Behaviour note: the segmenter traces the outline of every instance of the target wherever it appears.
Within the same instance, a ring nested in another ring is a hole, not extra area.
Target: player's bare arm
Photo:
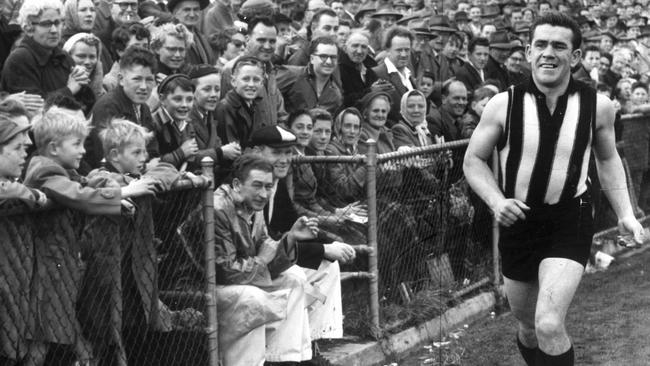
[[[634,234],[635,240],[640,244],[643,240],[643,228],[634,215],[628,192],[624,169],[619,155],[616,149],[614,128],[615,110],[612,101],[604,96],[598,94],[597,105],[597,112],[596,129],[593,144],[593,149],[596,161],[599,179],[603,190],[619,220],[619,226],[624,231],[629,232]]]
[[[509,226],[519,220],[525,219],[525,212],[529,207],[519,200],[505,198],[496,180],[490,167],[490,163],[493,152],[499,141],[503,137],[508,101],[508,93],[500,93],[490,100],[486,106],[479,124],[475,130],[469,143],[464,160],[463,168],[467,181],[472,188],[490,208],[493,212],[500,225]]]

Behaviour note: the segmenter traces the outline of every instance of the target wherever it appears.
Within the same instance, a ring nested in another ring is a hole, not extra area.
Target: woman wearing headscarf
[[[102,64],[99,60],[101,52],[101,41],[97,37],[90,33],[77,33],[70,37],[63,45],[63,49],[72,59],[75,65],[81,66],[87,71],[89,78],[89,83],[82,86],[80,92],[75,95],[75,99],[84,105],[84,111],[87,115],[92,108],[96,100],[104,94]]]
[[[97,15],[95,6],[92,0],[67,0],[64,4],[63,19],[64,23],[62,33],[62,43],[65,43],[72,36],[79,33],[92,33],[96,20]],[[102,69],[102,74],[106,73],[112,64],[113,58],[109,48],[102,44],[100,48],[100,58]]]
[[[323,189],[319,190],[325,195],[325,200],[334,207],[344,207],[350,203],[364,199],[365,195],[365,182],[366,168],[364,164],[346,164],[336,163],[334,164],[328,164],[326,179],[322,183]],[[325,155],[332,156],[353,156],[363,153],[359,151],[361,125],[363,117],[359,111],[355,108],[351,107],[345,109],[337,115],[334,122],[333,131],[335,136],[326,148]]]
[[[392,130],[395,144],[398,149],[403,146],[412,147],[421,147],[433,144],[432,136],[427,126],[426,113],[427,103],[424,94],[418,90],[412,90],[403,95],[401,101],[401,118],[400,122],[393,126]]]

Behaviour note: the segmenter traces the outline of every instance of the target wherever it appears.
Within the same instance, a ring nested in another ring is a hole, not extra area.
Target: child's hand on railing
[[[146,195],[155,193],[157,189],[157,185],[160,183],[158,180],[151,177],[143,177],[143,178],[131,181],[129,184],[121,189],[122,197],[125,198]]]

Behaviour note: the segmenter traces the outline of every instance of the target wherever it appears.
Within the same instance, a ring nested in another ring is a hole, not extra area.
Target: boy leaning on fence
[[[146,181],[123,187],[115,183],[106,188],[91,188],[87,179],[79,175],[76,171],[85,152],[84,141],[88,133],[87,122],[81,114],[57,107],[52,107],[41,116],[37,116],[33,129],[38,155],[32,158],[26,172],[25,185],[42,190],[51,199],[68,210],[52,215],[46,216],[41,220],[35,234],[35,262],[34,279],[31,285],[31,305],[35,312],[36,320],[32,337],[34,342],[28,353],[35,365],[42,365],[51,343],[72,346],[78,358],[89,361],[92,357],[88,344],[82,336],[76,312],[76,306],[83,276],[82,245],[73,227],[78,218],[76,211],[92,215],[120,215],[122,198],[145,194],[153,190],[153,184]]]
[[[29,307],[29,287],[32,280],[33,262],[33,252],[31,232],[25,229],[25,221],[28,217],[12,215],[14,216],[0,216],[0,287],[0,366],[11,366],[23,361],[27,352],[30,314]],[[27,133],[31,126],[25,108],[18,102],[6,99],[0,103],[0,210],[19,201],[31,207],[44,204],[46,199],[43,193],[35,189],[29,188],[16,181],[21,175],[27,154],[26,149],[31,143]]]
[[[120,220],[119,229],[120,233],[118,266],[121,295],[119,301],[121,329],[116,329],[123,334],[124,340],[116,344],[124,344],[129,358],[129,362],[133,362],[134,344],[140,344],[147,333],[144,329],[150,329],[163,332],[184,328],[191,328],[200,322],[201,316],[197,311],[190,309],[179,311],[172,311],[158,299],[158,270],[157,266],[158,254],[154,245],[153,216],[150,200],[141,198],[134,202],[130,200],[122,205],[129,208],[131,214]],[[140,125],[124,119],[113,119],[98,133],[104,153],[105,166],[91,171],[88,176],[89,180],[96,181],[98,186],[116,182],[122,187],[127,187],[140,181],[148,185],[152,183],[156,185],[157,190],[168,190],[175,181],[186,175],[194,183],[200,183],[201,179],[189,173],[182,174],[171,164],[161,162],[155,165],[145,165],[148,159],[146,146],[153,134]],[[97,273],[95,278],[99,286],[109,274]],[[106,349],[102,343],[106,341],[98,337],[96,347]],[[109,327],[117,327],[112,321]],[[109,353],[100,357],[112,357]],[[94,259],[101,263],[102,257]],[[110,306],[114,304],[103,304]]]

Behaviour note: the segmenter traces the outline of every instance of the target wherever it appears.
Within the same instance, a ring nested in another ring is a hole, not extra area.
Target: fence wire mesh
[[[416,153],[404,154],[395,153],[380,157],[377,170],[378,244],[379,293],[383,322],[388,323],[412,323],[432,318],[445,310],[450,300],[455,300],[462,289],[487,283],[493,271],[492,248],[492,218],[483,202],[471,192],[463,176],[462,161],[467,143],[451,144],[446,148],[431,147]]]
[[[205,330],[206,326],[203,291],[206,287],[205,278],[199,275],[189,247],[204,245],[203,236],[195,244],[182,229],[188,218],[198,205],[205,189],[191,188],[131,199],[132,209],[119,216],[96,216],[65,208],[30,210],[10,201],[4,201],[0,209],[0,364],[67,365],[206,365],[208,357]]]

